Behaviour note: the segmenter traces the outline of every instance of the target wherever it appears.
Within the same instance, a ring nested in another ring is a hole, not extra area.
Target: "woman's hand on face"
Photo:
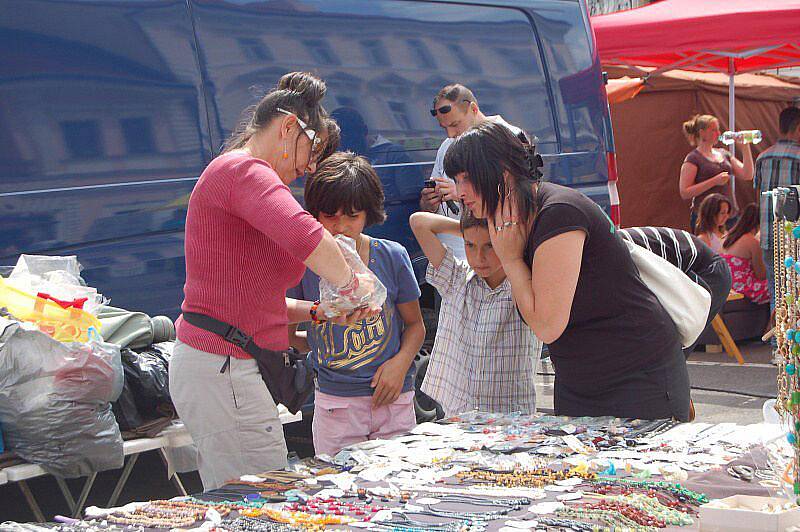
[[[500,260],[504,265],[523,258],[528,238],[526,227],[519,223],[520,219],[517,206],[513,198],[508,198],[504,205],[499,205],[494,215],[487,220],[490,238],[494,250]]]

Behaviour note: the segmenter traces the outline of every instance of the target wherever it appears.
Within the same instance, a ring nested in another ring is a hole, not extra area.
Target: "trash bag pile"
[[[0,277],[0,418],[6,450],[14,452],[27,461],[41,465],[50,473],[66,478],[85,476],[93,472],[119,468],[123,465],[123,444],[121,431],[132,430],[150,420],[172,412],[168,386],[168,368],[175,332],[171,319],[161,316],[152,318],[144,314],[108,306],[109,300],[84,282],[80,275],[81,268],[76,257],[50,257],[23,255],[6,279]]]

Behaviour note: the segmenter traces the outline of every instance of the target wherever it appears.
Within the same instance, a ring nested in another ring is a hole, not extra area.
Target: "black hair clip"
[[[543,176],[543,175],[540,169],[544,166],[543,159],[536,149],[537,136],[530,140],[523,130],[517,134],[517,137],[522,143],[525,150],[525,157],[528,167],[528,173],[530,178],[535,181],[539,181]]]

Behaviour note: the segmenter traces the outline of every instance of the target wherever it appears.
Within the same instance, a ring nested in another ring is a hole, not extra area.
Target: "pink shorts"
[[[325,394],[317,390],[315,394],[315,406],[312,426],[313,440],[316,454],[325,454],[333,456],[343,448],[353,444],[371,439],[386,439],[410,431],[416,424],[416,420],[413,399],[414,391],[402,393],[394,403],[376,408],[372,407],[372,396],[344,397]]]

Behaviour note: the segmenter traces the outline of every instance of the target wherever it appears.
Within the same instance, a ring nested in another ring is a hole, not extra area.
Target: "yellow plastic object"
[[[60,342],[85,342],[89,340],[90,334],[100,334],[101,324],[96,317],[80,309],[70,307],[65,309],[52,301],[30,295],[13,287],[0,276],[0,307],[5,307],[9,313],[20,320],[35,323],[39,329]]]

